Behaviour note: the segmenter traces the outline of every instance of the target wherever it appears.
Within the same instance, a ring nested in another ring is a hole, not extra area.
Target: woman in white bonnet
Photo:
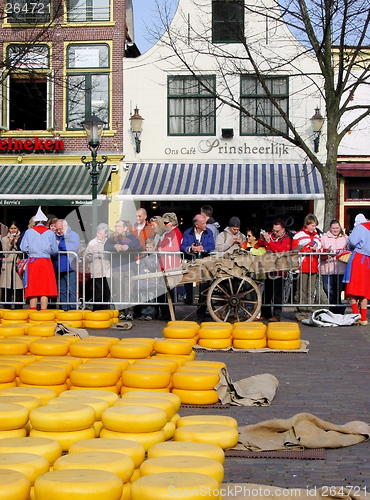
[[[26,270],[24,274],[24,280],[25,298],[30,300],[30,310],[37,310],[37,299],[40,298],[41,310],[47,309],[48,302],[48,298],[57,297],[58,293],[55,275],[53,265],[51,259],[51,255],[56,254],[58,250],[55,234],[49,229],[46,226],[48,219],[39,207],[34,219],[35,225],[26,231],[20,245],[21,250],[28,254],[28,261]]]
[[[355,217],[354,227],[355,227],[360,224],[367,222],[367,220],[365,216],[361,213]]]

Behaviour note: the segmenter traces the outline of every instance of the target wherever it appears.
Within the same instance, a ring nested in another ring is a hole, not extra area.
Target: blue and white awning
[[[116,200],[122,201],[127,199],[146,200],[172,200],[176,199],[197,200],[203,199],[212,200],[255,200],[268,198],[272,199],[311,200],[324,198],[322,178],[315,166],[308,164],[207,164],[157,163],[134,163],[128,166],[128,171]]]

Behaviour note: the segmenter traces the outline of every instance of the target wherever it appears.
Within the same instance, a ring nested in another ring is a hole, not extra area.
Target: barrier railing
[[[54,301],[50,301],[50,306],[58,307],[66,310],[90,307],[96,309],[117,308],[121,310],[140,305],[162,306],[167,304],[167,286],[171,289],[173,304],[183,304],[184,287],[181,273],[177,271],[171,274],[172,269],[181,267],[184,258],[183,254],[174,252],[130,253],[115,254],[110,252],[100,252],[80,257],[75,252],[60,252],[53,260],[59,293],[59,297]],[[302,254],[299,259],[309,259],[308,272],[294,271],[269,271],[268,273],[252,277],[259,284],[263,300],[263,306],[280,306],[286,308],[319,306],[327,308],[347,305],[343,300],[342,274],[337,273],[338,266],[334,266],[334,273],[329,275],[321,273],[321,265],[325,259],[335,259],[335,253],[322,254],[318,253]],[[1,284],[1,304],[5,307],[21,307],[25,304],[23,292],[22,277],[18,277],[16,266],[17,260],[23,257],[22,252],[8,252],[4,251],[0,253],[2,261]],[[199,282],[193,287],[194,297],[193,305],[197,305],[199,298]],[[162,274],[164,268],[168,277]]]

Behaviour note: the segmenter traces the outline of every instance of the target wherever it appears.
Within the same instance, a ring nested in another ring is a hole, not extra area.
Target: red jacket
[[[268,234],[271,238],[270,243],[261,238],[257,241],[261,246],[265,246],[267,252],[279,253],[291,250],[291,240],[288,234],[286,233],[279,237],[275,237],[275,234],[272,232]]]
[[[304,228],[303,228],[293,236],[292,247],[293,250],[300,246],[301,246],[300,252],[310,252],[319,250],[321,247],[321,241],[317,232],[315,231],[311,233]],[[318,272],[318,256],[314,255],[303,257],[301,263],[301,272],[313,274]],[[316,244],[315,248],[313,251],[312,244],[314,241]]]

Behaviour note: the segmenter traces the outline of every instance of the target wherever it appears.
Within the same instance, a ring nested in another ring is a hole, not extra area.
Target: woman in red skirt
[[[51,255],[56,254],[58,250],[55,234],[49,229],[45,225],[48,219],[39,206],[36,216],[34,216],[35,226],[25,232],[20,245],[21,250],[28,254],[27,268],[24,274],[24,282],[25,298],[30,300],[30,309],[36,310],[38,297],[40,298],[41,310],[47,309],[48,302],[48,298],[57,297],[58,293],[54,269],[51,259]]]
[[[366,221],[355,226],[348,239],[348,247],[353,250],[351,257],[347,265],[343,281],[346,285],[346,296],[349,300],[353,313],[362,315],[359,322],[360,325],[367,325],[367,304],[370,297],[370,222]],[[360,312],[358,306],[358,301],[360,306]]]

